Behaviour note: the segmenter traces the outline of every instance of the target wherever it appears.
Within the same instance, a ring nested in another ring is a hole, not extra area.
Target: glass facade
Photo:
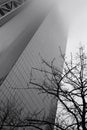
[[[0,98],[4,99],[2,100],[10,99],[14,97],[15,97],[16,102],[18,102],[18,106],[23,106],[24,111],[24,115],[26,115],[28,111],[29,112],[33,114],[35,112],[40,112],[41,110],[40,117],[43,117],[45,112],[47,114],[45,115],[49,120],[53,122],[55,121],[55,117],[57,106],[57,100],[53,100],[52,96],[48,95],[48,96],[44,93],[39,94],[39,92],[35,89],[29,89],[29,87],[33,88],[33,85],[30,85],[29,82],[31,77],[31,73],[32,67],[35,68],[41,68],[42,66],[41,56],[48,61],[52,61],[54,58],[55,56],[56,61],[56,65],[61,66],[61,69],[63,69],[63,61],[61,60],[60,53],[58,49],[60,46],[62,50],[64,54],[65,53],[67,38],[67,31],[65,35],[63,29],[63,25],[60,25],[61,22],[56,9],[52,9],[52,10],[49,14],[44,20],[40,27],[39,28],[33,36],[26,47],[21,55],[18,60],[13,67],[3,83],[0,88],[1,89]],[[33,76],[39,81],[43,80],[43,76],[41,72],[35,71],[34,70]],[[51,129],[47,126],[43,129],[45,130],[49,130]],[[20,47],[21,47],[20,45],[19,49],[20,51]]]

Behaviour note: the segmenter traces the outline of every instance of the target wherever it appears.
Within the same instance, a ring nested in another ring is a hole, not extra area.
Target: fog
[[[0,78],[4,77],[5,75],[9,73],[10,70],[15,63],[22,52],[33,36],[47,15],[53,4],[54,3],[53,0],[50,0],[50,2],[45,0],[41,0],[35,1],[37,0],[31,0],[33,1],[28,0],[25,4],[25,6],[21,12],[5,24],[1,27],[0,28]]]
[[[34,35],[36,31],[37,31],[41,24],[44,20],[50,10],[52,10],[53,6],[55,6],[57,14],[60,16],[61,16],[61,24],[64,25],[64,30],[66,34],[68,33],[70,35],[67,35],[68,40],[67,48],[72,48],[71,44],[74,38],[74,42],[76,45],[75,41],[78,31],[76,31],[75,32],[76,27],[80,33],[82,29],[77,28],[78,23],[80,19],[79,18],[80,15],[83,16],[84,11],[86,15],[86,13],[87,9],[87,4],[86,0],[29,0],[25,3],[27,3],[21,12],[5,24],[1,27],[0,28],[0,78],[5,76],[10,71],[12,67],[15,63],[22,52]],[[84,24],[84,25],[84,29],[87,22],[83,23],[83,24],[79,24],[79,28],[81,26]],[[84,18],[84,22],[86,17],[86,16],[85,14]],[[76,25],[75,22],[75,21],[78,21]],[[82,35],[83,37],[84,33],[83,33],[80,36]],[[74,27],[74,32],[73,30]],[[86,35],[86,32],[86,31],[85,32]],[[76,32],[76,34],[74,33]],[[57,28],[57,25],[56,26]],[[79,35],[78,37],[79,38]],[[71,46],[68,46],[69,45]]]

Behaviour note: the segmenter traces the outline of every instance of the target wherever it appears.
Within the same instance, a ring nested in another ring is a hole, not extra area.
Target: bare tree
[[[31,73],[31,77],[27,88],[25,89],[34,89],[38,91],[40,95],[41,94],[46,94],[46,96],[50,95],[53,99],[58,101],[57,112],[57,117],[55,122],[52,122],[49,117],[44,116],[42,117],[38,116],[42,113],[38,112],[34,113],[33,115],[29,113],[24,119],[19,121],[14,125],[15,124],[10,124],[11,127],[17,128],[21,128],[25,130],[25,129],[30,128],[35,128],[40,130],[44,130],[44,126],[49,126],[47,130],[53,130],[55,127],[55,130],[87,130],[87,55],[82,46],[79,49],[78,53],[76,53],[76,56],[72,56],[72,53],[69,62],[66,57],[61,52],[61,57],[64,63],[64,65],[63,70],[54,64],[54,60],[50,63],[49,63],[45,60],[42,57],[42,61],[45,66],[45,67],[40,69],[36,68],[32,68],[33,72],[35,71],[39,71],[43,76],[44,77],[42,80],[34,77],[34,73]],[[32,86],[32,87],[29,86],[33,85]]]
[[[13,100],[7,100],[3,101],[5,100],[0,100],[0,130],[17,130],[19,129],[14,127],[19,124],[22,118],[22,109],[23,111],[22,107],[18,107],[16,102]]]
[[[43,127],[47,125],[49,122],[48,123],[45,119],[44,121],[44,116],[42,119],[40,115],[42,111],[37,112],[36,110],[34,113],[30,113],[29,110],[27,114],[25,114],[23,107],[17,104],[17,103],[14,99],[13,101],[14,97],[11,101],[10,99],[8,100],[0,100],[0,130],[29,130],[27,129],[32,130],[34,129],[39,130],[43,130]],[[50,124],[49,124],[50,126],[52,125]]]
[[[33,68],[33,70],[38,71],[40,71],[44,76],[45,77],[44,80],[37,80],[33,78],[33,75],[31,78],[29,84],[31,84],[33,85],[33,89],[35,89],[41,93],[46,93],[47,95],[51,95],[57,99],[58,101],[58,108],[57,113],[58,111],[56,122],[55,124],[49,121],[43,120],[43,119],[38,121],[40,122],[50,124],[56,126],[56,129],[59,130],[87,130],[87,56],[82,46],[79,49],[79,51],[74,58],[71,54],[71,58],[68,62],[64,55],[61,54],[61,56],[64,62],[64,66],[63,71],[54,65],[54,61],[52,61],[49,65],[49,63],[42,59],[42,60],[46,67],[44,68],[46,69],[41,69]],[[29,85],[28,88],[29,89],[30,89]]]

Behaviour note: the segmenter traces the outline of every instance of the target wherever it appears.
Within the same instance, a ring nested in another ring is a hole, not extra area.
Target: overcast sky
[[[69,27],[69,33],[68,38],[67,47],[66,51],[68,55],[70,53],[68,52],[76,51],[76,49],[79,45],[81,41],[85,46],[86,48],[87,44],[86,46],[87,42],[87,0],[67,0],[66,7],[68,7],[67,10],[67,14],[68,18],[72,21],[69,23],[71,23]]]

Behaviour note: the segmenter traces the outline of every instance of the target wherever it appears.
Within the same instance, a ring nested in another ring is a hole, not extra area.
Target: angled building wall
[[[14,17],[2,26],[0,28],[0,79],[4,78],[9,72],[17,60],[20,55],[31,39],[34,35],[37,30],[42,22],[43,22],[49,11],[52,5],[52,0],[50,2],[46,2],[46,0],[45,1],[41,0],[35,1],[37,0],[26,0],[25,4],[21,11]]]
[[[52,119],[56,118],[55,117],[57,104],[57,101],[53,102],[53,105],[52,103],[52,99],[49,95],[49,99],[45,94],[42,94],[38,95],[38,92],[35,90],[26,89],[30,78],[31,68],[34,67],[38,68],[41,67],[41,62],[40,55],[45,59],[49,61],[52,61],[55,56],[57,62],[55,63],[59,66],[63,65],[63,63],[60,56],[59,47],[61,47],[63,53],[64,52],[65,52],[67,40],[67,33],[64,29],[64,25],[62,20],[61,22],[61,18],[59,14],[58,13],[57,7],[53,7],[55,8],[51,10],[49,14],[36,32],[33,37],[28,43],[28,44],[16,63],[10,72],[6,79],[1,86],[2,91],[1,96],[3,99],[6,98],[10,98],[14,96],[15,96],[17,101],[19,101],[20,100],[22,105],[24,106],[24,110],[26,114],[28,110],[29,111],[32,113],[36,111],[38,111],[38,112],[43,110],[42,115],[41,115],[42,117],[45,111],[47,118],[53,117]],[[39,78],[41,79],[43,78],[41,74],[37,72],[34,73],[35,78]],[[46,127],[45,126],[44,130],[50,130],[50,128]],[[13,88],[17,88],[18,89],[13,89]],[[13,50],[16,51],[16,50],[17,49]],[[25,42],[24,40],[23,42]],[[32,85],[31,87],[33,87]],[[52,121],[54,121],[53,119]],[[21,47],[21,44],[20,45]]]

